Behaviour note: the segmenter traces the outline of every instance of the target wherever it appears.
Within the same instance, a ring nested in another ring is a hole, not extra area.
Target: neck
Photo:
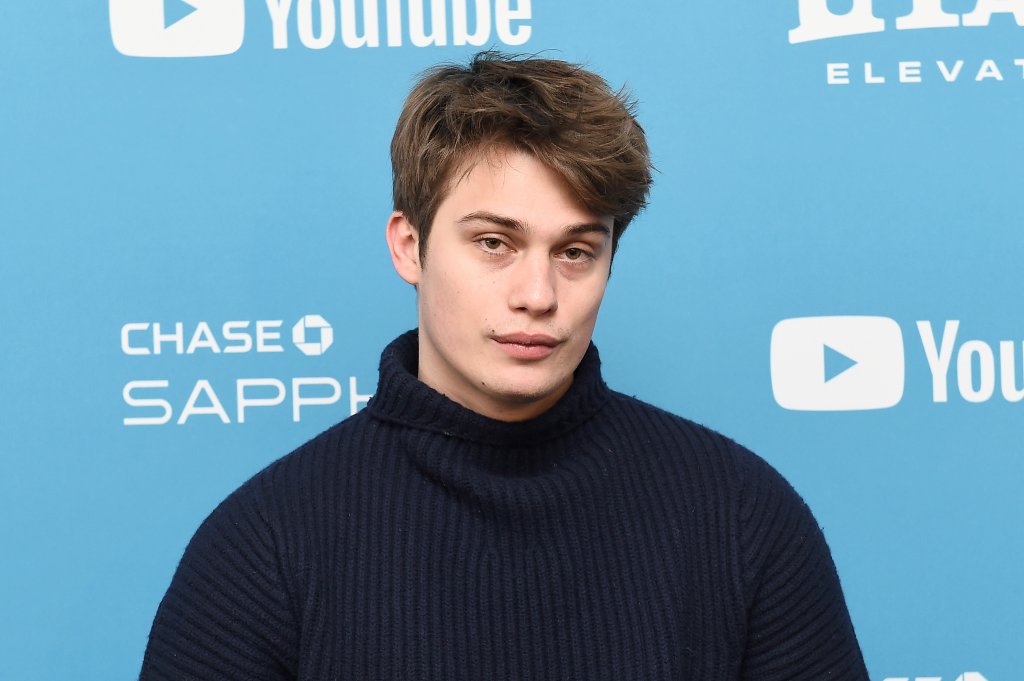
[[[441,394],[419,378],[419,346],[416,332],[410,332],[396,339],[383,353],[377,392],[368,405],[369,412],[388,421],[464,439],[501,445],[524,446],[562,436],[594,415],[607,399],[609,392],[600,376],[600,361],[596,350],[592,345],[584,356],[572,378],[560,389],[546,396],[544,401],[530,400],[529,409],[517,409],[515,404],[499,405],[502,409],[484,410],[458,400],[454,396]]]

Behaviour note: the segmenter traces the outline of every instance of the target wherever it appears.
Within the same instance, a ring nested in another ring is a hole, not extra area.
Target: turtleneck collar
[[[476,413],[451,400],[418,380],[418,333],[414,329],[400,336],[386,347],[381,357],[378,387],[366,408],[370,415],[381,420],[479,443],[516,447],[549,441],[564,435],[586,422],[602,407],[611,393],[600,375],[600,359],[596,348],[592,343],[575,371],[573,383],[563,397],[547,411],[532,419],[513,422],[500,421]]]

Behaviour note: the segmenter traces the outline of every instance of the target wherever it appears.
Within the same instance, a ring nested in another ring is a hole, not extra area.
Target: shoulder
[[[735,486],[743,486],[752,478],[772,477],[784,484],[780,475],[762,458],[730,437],[712,428],[625,394],[612,391],[611,398],[606,406],[605,417],[614,427],[628,432],[632,439],[645,443],[656,450],[703,469],[711,466]]]
[[[755,536],[744,539],[756,541],[760,533],[766,529],[762,523],[792,523],[799,519],[801,525],[815,525],[809,509],[790,483],[765,459],[733,439],[711,428],[624,394],[614,392],[604,412],[606,427],[615,429],[633,444],[632,449],[655,463],[660,472],[669,476],[682,486],[699,486],[706,494],[731,507],[739,525],[752,529]]]
[[[372,432],[377,424],[362,411],[325,430],[258,471],[227,496],[211,514],[207,521],[216,523],[220,518],[232,523],[239,513],[255,517],[273,527],[304,508],[311,499],[333,493],[330,488],[346,478],[348,469],[366,465],[367,455],[376,442]]]
[[[373,431],[377,423],[367,415],[364,410],[334,425],[310,439],[292,451],[273,462],[257,474],[246,484],[261,485],[286,482],[298,483],[321,477],[325,472],[348,465],[374,445]]]

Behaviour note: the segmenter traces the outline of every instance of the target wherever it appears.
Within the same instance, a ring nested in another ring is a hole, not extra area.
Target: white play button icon
[[[809,411],[832,411],[882,409],[894,406],[901,400],[904,388],[904,350],[901,330],[894,320],[884,317],[858,316],[834,316],[797,318],[782,320],[773,329],[771,341],[771,377],[774,396],[779,405],[787,409]]]
[[[226,55],[236,52],[243,43],[245,27],[244,0],[109,0],[109,8],[112,40],[116,49],[124,55],[143,57],[193,57]]]

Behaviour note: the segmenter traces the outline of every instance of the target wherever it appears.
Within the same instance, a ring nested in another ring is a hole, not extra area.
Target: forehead
[[[459,166],[452,178],[444,198],[438,208],[438,217],[459,220],[463,214],[481,211],[512,217],[536,226],[559,226],[578,223],[599,223],[611,227],[613,218],[596,214],[585,207],[562,176],[532,155],[523,152],[500,148],[474,154]]]

